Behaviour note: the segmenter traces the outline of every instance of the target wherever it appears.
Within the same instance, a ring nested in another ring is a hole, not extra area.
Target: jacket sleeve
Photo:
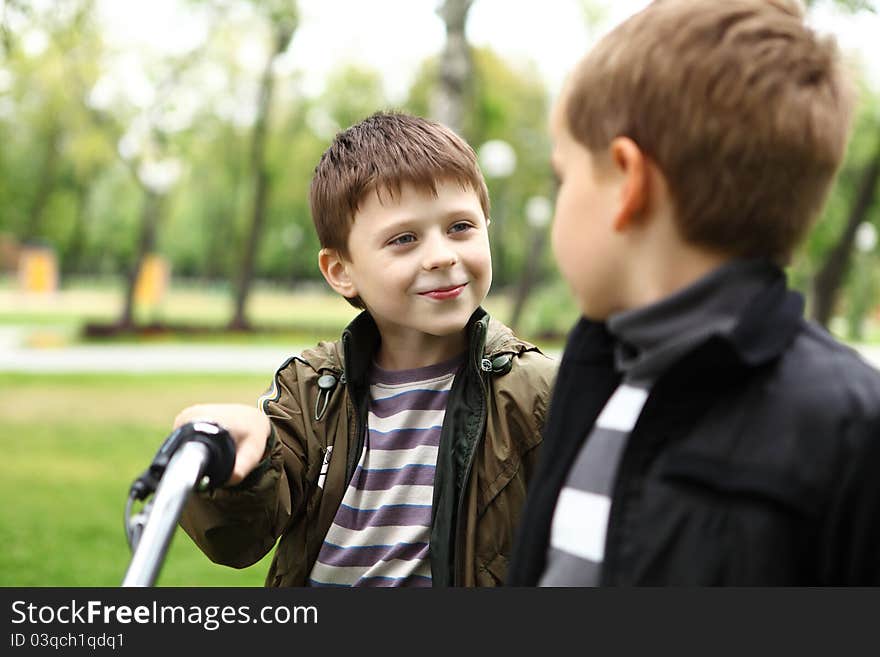
[[[272,389],[261,400],[261,410],[270,418],[271,432],[264,459],[253,472],[238,485],[192,495],[182,513],[180,523],[185,531],[213,562],[242,569],[257,562],[270,551],[303,500],[304,428],[299,396],[300,390],[294,364],[290,364],[276,373]]]
[[[532,420],[539,434],[537,443],[541,443],[553,388],[558,370],[559,362],[537,351],[530,351],[522,354],[520,358],[524,366],[529,371],[529,381],[534,391],[532,410]],[[525,455],[523,463],[527,483],[532,481],[541,449],[532,449]]]
[[[880,476],[880,417],[869,421],[854,422],[850,427],[848,445],[851,450],[845,458],[842,472],[837,480],[839,486],[828,512],[823,543],[827,546],[830,570],[827,582],[832,585],[880,586]]]

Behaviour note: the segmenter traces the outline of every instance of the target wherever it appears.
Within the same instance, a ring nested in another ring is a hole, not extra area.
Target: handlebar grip
[[[192,434],[183,439],[202,443],[208,448],[210,455],[203,474],[208,478],[208,488],[216,488],[221,486],[229,480],[233,470],[236,454],[235,443],[226,429],[212,422],[204,421],[196,421],[183,426]]]

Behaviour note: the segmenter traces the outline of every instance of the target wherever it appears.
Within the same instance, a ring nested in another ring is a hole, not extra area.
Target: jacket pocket
[[[650,473],[635,491],[639,492],[615,533],[615,543],[606,547],[606,562],[616,562],[615,582],[620,584],[705,586],[712,585],[789,585],[806,580],[811,559],[810,522],[805,516],[815,513],[814,497],[804,485],[781,467],[732,460],[679,450],[668,452],[653,465]]]
[[[498,553],[491,559],[482,563],[478,573],[477,586],[484,587],[502,586],[506,580],[508,565],[508,559],[506,555]]]
[[[754,463],[740,463],[715,458],[692,452],[669,453],[658,465],[658,474],[661,479],[671,483],[678,483],[705,491],[711,495],[727,496],[774,507],[786,512],[794,512],[803,516],[813,516],[818,512],[816,492],[787,473],[775,468]]]

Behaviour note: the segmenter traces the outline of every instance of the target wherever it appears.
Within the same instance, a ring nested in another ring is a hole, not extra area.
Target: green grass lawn
[[[131,558],[123,527],[123,513],[128,490],[133,479],[147,466],[169,430],[174,416],[184,406],[201,401],[254,402],[265,388],[270,376],[166,376],[90,375],[52,376],[0,374],[0,498],[0,586],[116,586],[121,583]],[[271,555],[247,569],[237,570],[212,564],[181,529],[176,531],[156,585],[163,586],[262,586]]]

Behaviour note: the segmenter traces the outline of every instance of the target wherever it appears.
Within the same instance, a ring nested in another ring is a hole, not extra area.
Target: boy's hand
[[[226,429],[236,445],[236,456],[233,471],[225,486],[230,486],[241,482],[262,461],[270,430],[269,419],[257,408],[242,404],[199,404],[187,408],[180,412],[175,419],[173,428],[176,429],[185,423],[202,420],[215,423]]]

